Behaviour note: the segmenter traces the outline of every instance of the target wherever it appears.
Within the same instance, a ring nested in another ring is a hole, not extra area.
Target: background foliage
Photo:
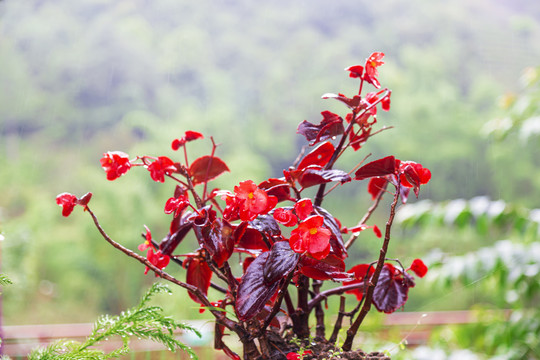
[[[366,54],[380,50],[387,54],[381,80],[393,90],[391,112],[380,115],[379,122],[396,128],[380,135],[356,156],[393,154],[402,159],[413,158],[431,169],[434,178],[421,195],[434,201],[485,196],[531,209],[539,207],[540,173],[537,136],[519,136],[519,132],[537,133],[537,121],[525,122],[538,114],[537,70],[525,71],[521,89],[519,79],[524,68],[537,65],[540,53],[540,3],[524,0],[378,1],[275,1],[262,4],[248,1],[197,1],[90,0],[45,2],[33,0],[23,2],[7,1],[0,2],[0,145],[0,223],[3,231],[2,270],[15,282],[4,294],[4,323],[17,324],[93,321],[98,313],[116,313],[132,304],[154,278],[142,276],[143,269],[104,244],[85,215],[63,219],[53,199],[59,192],[94,193],[93,207],[110,234],[120,243],[136,248],[145,223],[157,237],[167,232],[162,206],[173,190],[153,183],[146,174],[127,176],[114,183],[107,182],[98,161],[104,151],[121,150],[134,154],[177,156],[170,149],[170,141],[189,129],[212,135],[221,144],[218,155],[228,163],[235,178],[259,180],[276,175],[295,158],[301,139],[295,132],[298,122],[317,119],[321,110],[342,111],[339,105],[320,100],[322,93],[355,88],[342,69],[363,61]],[[436,226],[402,228],[390,253],[407,261],[436,249],[447,254],[461,255],[495,243],[508,233],[495,228],[483,233],[467,226],[441,231]],[[438,294],[420,284],[406,310],[455,309],[494,299],[470,285],[447,296],[444,289]],[[362,215],[341,205],[343,198],[370,201],[362,188],[352,193],[341,191],[332,211],[347,225]],[[166,308],[182,317],[191,317],[195,310],[181,305],[185,298],[179,295],[166,298]],[[367,234],[351,255],[368,259],[377,239]],[[216,181],[216,187],[231,188],[234,184],[230,175]],[[190,152],[201,154],[210,149],[203,143],[191,145]],[[516,241],[523,240],[519,232],[509,234]],[[521,91],[521,100],[507,93]]]

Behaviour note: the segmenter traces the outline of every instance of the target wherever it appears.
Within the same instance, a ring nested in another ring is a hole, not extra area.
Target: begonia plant
[[[225,333],[235,333],[242,344],[244,359],[283,359],[300,358],[299,349],[283,338],[306,339],[313,336],[320,341],[335,343],[345,315],[352,319],[341,350],[350,351],[360,325],[373,304],[378,311],[391,313],[403,307],[407,301],[409,289],[415,286],[414,276],[423,277],[428,269],[420,259],[414,259],[407,269],[398,261],[387,257],[393,221],[398,203],[406,203],[410,190],[418,197],[420,186],[430,181],[431,173],[419,163],[399,160],[392,155],[368,162],[365,154],[354,168],[339,169],[338,161],[345,151],[360,152],[370,138],[390,127],[378,127],[377,115],[379,109],[389,111],[391,91],[380,86],[378,69],[383,63],[384,53],[375,52],[362,64],[346,68],[350,77],[359,80],[359,92],[350,97],[342,94],[325,94],[322,98],[340,101],[347,110],[344,117],[329,111],[323,111],[321,120],[314,123],[303,120],[296,130],[307,142],[292,165],[279,176],[258,183],[244,178],[231,190],[211,189],[210,182],[229,170],[225,161],[215,155],[217,147],[212,136],[210,153],[190,161],[186,150],[190,142],[209,140],[204,134],[190,130],[171,142],[172,149],[184,153],[177,161],[165,156],[137,156],[133,158],[120,151],[106,152],[100,161],[108,180],[115,180],[136,168],[146,169],[154,181],[174,185],[173,194],[164,205],[164,211],[170,219],[169,231],[157,240],[146,226],[138,253],[114,241],[104,230],[89,206],[90,193],[80,198],[67,193],[59,194],[56,202],[63,207],[62,215],[68,216],[78,204],[89,213],[103,238],[124,253],[136,259],[145,266],[144,274],[150,272],[187,290],[190,298],[204,310],[210,311],[215,318],[215,348],[223,350],[231,359],[241,359],[226,343]],[[322,204],[337,186],[359,185],[365,181],[372,200],[365,205],[365,214],[348,227],[334,217]],[[361,232],[369,228],[381,239],[380,256],[371,262],[358,264],[348,259],[348,252]],[[333,296],[341,297],[339,312],[331,335],[327,340],[324,301]],[[367,223],[385,195],[391,197],[386,224],[382,232],[377,225]],[[177,253],[178,244],[189,239],[188,233],[194,233],[193,251],[187,254]],[[181,266],[186,276],[182,280],[167,273],[169,266]],[[357,302],[350,311],[345,312],[345,296],[349,296]],[[306,195],[308,188],[315,188],[313,197]],[[302,350],[302,357],[316,356]],[[369,86],[376,88],[371,92],[362,92]],[[326,281],[333,286],[321,288]],[[310,333],[314,322],[316,331]],[[209,295],[210,287],[216,290]]]

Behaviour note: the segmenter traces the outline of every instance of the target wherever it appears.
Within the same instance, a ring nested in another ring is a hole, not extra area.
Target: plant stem
[[[347,337],[343,346],[344,351],[351,351],[352,343],[360,325],[371,308],[373,293],[376,286],[385,261],[390,239],[391,228],[395,216],[395,212],[400,194],[400,186],[399,177],[398,177],[393,201],[391,205],[389,218],[386,224],[386,228],[384,241],[380,251],[380,253],[374,273],[370,280],[367,290],[365,294],[364,303],[357,318],[347,332]]]
[[[346,300],[344,296],[340,296],[340,305],[338,314],[334,327],[334,329],[331,336],[329,340],[330,343],[335,344],[336,341],[340,330],[342,326],[343,318],[345,314],[345,300]]]
[[[378,206],[384,194],[384,191],[380,191],[371,207],[370,207],[366,213],[358,223],[357,226],[361,225],[366,223]],[[354,234],[354,232],[346,243],[344,247],[348,250],[353,243],[358,238],[359,234]]]
[[[93,220],[96,227],[104,239],[117,249],[129,256],[137,260],[146,266],[158,276],[193,293],[202,303],[204,306],[208,307],[215,317],[217,321],[238,334],[241,338],[247,336],[245,329],[238,323],[228,318],[221,311],[212,310],[213,306],[204,294],[197,287],[180,281],[154,265],[144,257],[137,254],[116,242],[109,237],[100,224],[96,216],[87,205],[85,209],[89,213]]]

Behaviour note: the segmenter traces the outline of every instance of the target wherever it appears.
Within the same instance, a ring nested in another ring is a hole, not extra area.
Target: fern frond
[[[97,320],[91,333],[83,344],[69,341],[59,341],[44,349],[38,349],[31,354],[29,359],[33,360],[50,359],[68,360],[75,359],[106,359],[117,358],[130,352],[129,345],[129,339],[133,336],[143,339],[148,339],[163,344],[169,351],[174,352],[179,349],[188,353],[192,358],[197,359],[196,355],[191,348],[180,342],[174,335],[174,331],[178,329],[192,332],[201,337],[200,333],[191,326],[178,322],[171,318],[163,315],[163,310],[157,306],[147,306],[153,295],[163,292],[172,292],[166,285],[155,283],[142,298],[138,306],[123,312],[117,316],[104,315]],[[93,348],[98,344],[114,336],[122,338],[124,346],[107,354],[100,350]]]

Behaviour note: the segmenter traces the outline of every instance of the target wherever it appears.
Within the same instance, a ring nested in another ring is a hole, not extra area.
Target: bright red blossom
[[[152,247],[148,249],[147,256],[147,260],[152,264],[158,268],[160,269],[164,269],[169,263],[170,259],[171,258],[167,255],[162,254],[161,250],[158,250],[158,251],[154,253],[154,249]],[[145,271],[145,275],[147,274],[150,269],[147,265]],[[158,276],[157,272],[155,276]]]
[[[56,203],[61,206],[62,206],[62,215],[65,217],[69,216],[77,204],[77,197],[69,193],[61,193],[63,194],[59,194],[56,198]]]
[[[425,276],[428,272],[428,268],[421,259],[415,259],[408,270],[412,270],[417,276],[421,278]]]
[[[185,209],[190,205],[189,200],[187,196],[185,195],[181,195],[178,197],[172,197],[168,199],[165,205],[164,211],[166,214],[170,214],[174,212],[174,216],[178,216]]]
[[[330,243],[331,231],[323,226],[324,218],[319,215],[314,215],[309,217],[299,224],[299,226],[291,232],[291,236],[289,242],[292,250],[298,253],[304,253],[306,252],[314,258],[319,260],[324,258],[330,253]]]
[[[103,154],[103,156],[100,160],[101,166],[105,170],[108,180],[112,181],[118,178],[127,172],[132,166],[129,157],[126,153],[119,151],[114,151],[112,152],[108,152]]]
[[[313,211],[313,205],[311,199],[307,198],[304,198],[300,200],[295,204],[294,209],[296,213],[301,220],[305,220]]]
[[[295,226],[298,222],[298,220],[296,216],[291,210],[282,208],[278,208],[274,211],[273,215],[274,219],[285,226],[290,227]]]
[[[63,193],[59,194],[56,198],[56,203],[60,206],[62,206],[62,215],[66,217],[70,215],[76,205],[82,206],[86,208],[87,204],[88,204],[92,197],[92,193],[88,192],[80,198],[78,198],[74,195],[69,193]]]
[[[382,60],[384,53],[380,52],[375,52],[366,60],[365,67],[364,80],[370,83],[376,87],[376,88],[380,88],[380,84],[377,78],[379,74],[377,68],[385,63]]]
[[[173,140],[172,144],[171,145],[172,149],[176,151],[177,150],[188,142],[191,141],[204,138],[203,134],[202,134],[198,132],[187,130],[182,138]]]
[[[139,251],[141,251],[141,252],[149,248],[153,248],[155,249],[154,245],[152,243],[152,237],[151,233],[149,229],[146,225],[144,225],[145,231],[146,229],[145,241],[141,244],[138,247]]]
[[[300,354],[296,352],[290,352],[286,355],[286,359],[289,360],[302,360],[304,355],[311,354],[312,354],[312,351],[310,350],[303,350]]]
[[[177,169],[173,161],[167,157],[163,156],[160,156],[148,166],[148,170],[150,171],[150,175],[153,180],[157,182],[164,182],[164,176],[169,175],[177,170]]]
[[[374,274],[375,268],[369,264],[359,264],[352,267],[347,273],[353,273],[355,277],[355,280],[344,282],[343,285],[364,284],[364,280],[368,279]],[[354,294],[359,302],[362,300],[364,291],[363,290],[368,286],[359,286],[358,288],[351,290],[345,292],[348,294]]]
[[[234,187],[235,196],[232,199],[230,196],[226,198],[228,210],[237,209],[239,218],[243,221],[252,221],[259,215],[268,213],[277,203],[277,198],[274,196],[268,196],[266,192],[258,187],[252,180],[247,180]],[[231,214],[233,219],[235,214]]]

